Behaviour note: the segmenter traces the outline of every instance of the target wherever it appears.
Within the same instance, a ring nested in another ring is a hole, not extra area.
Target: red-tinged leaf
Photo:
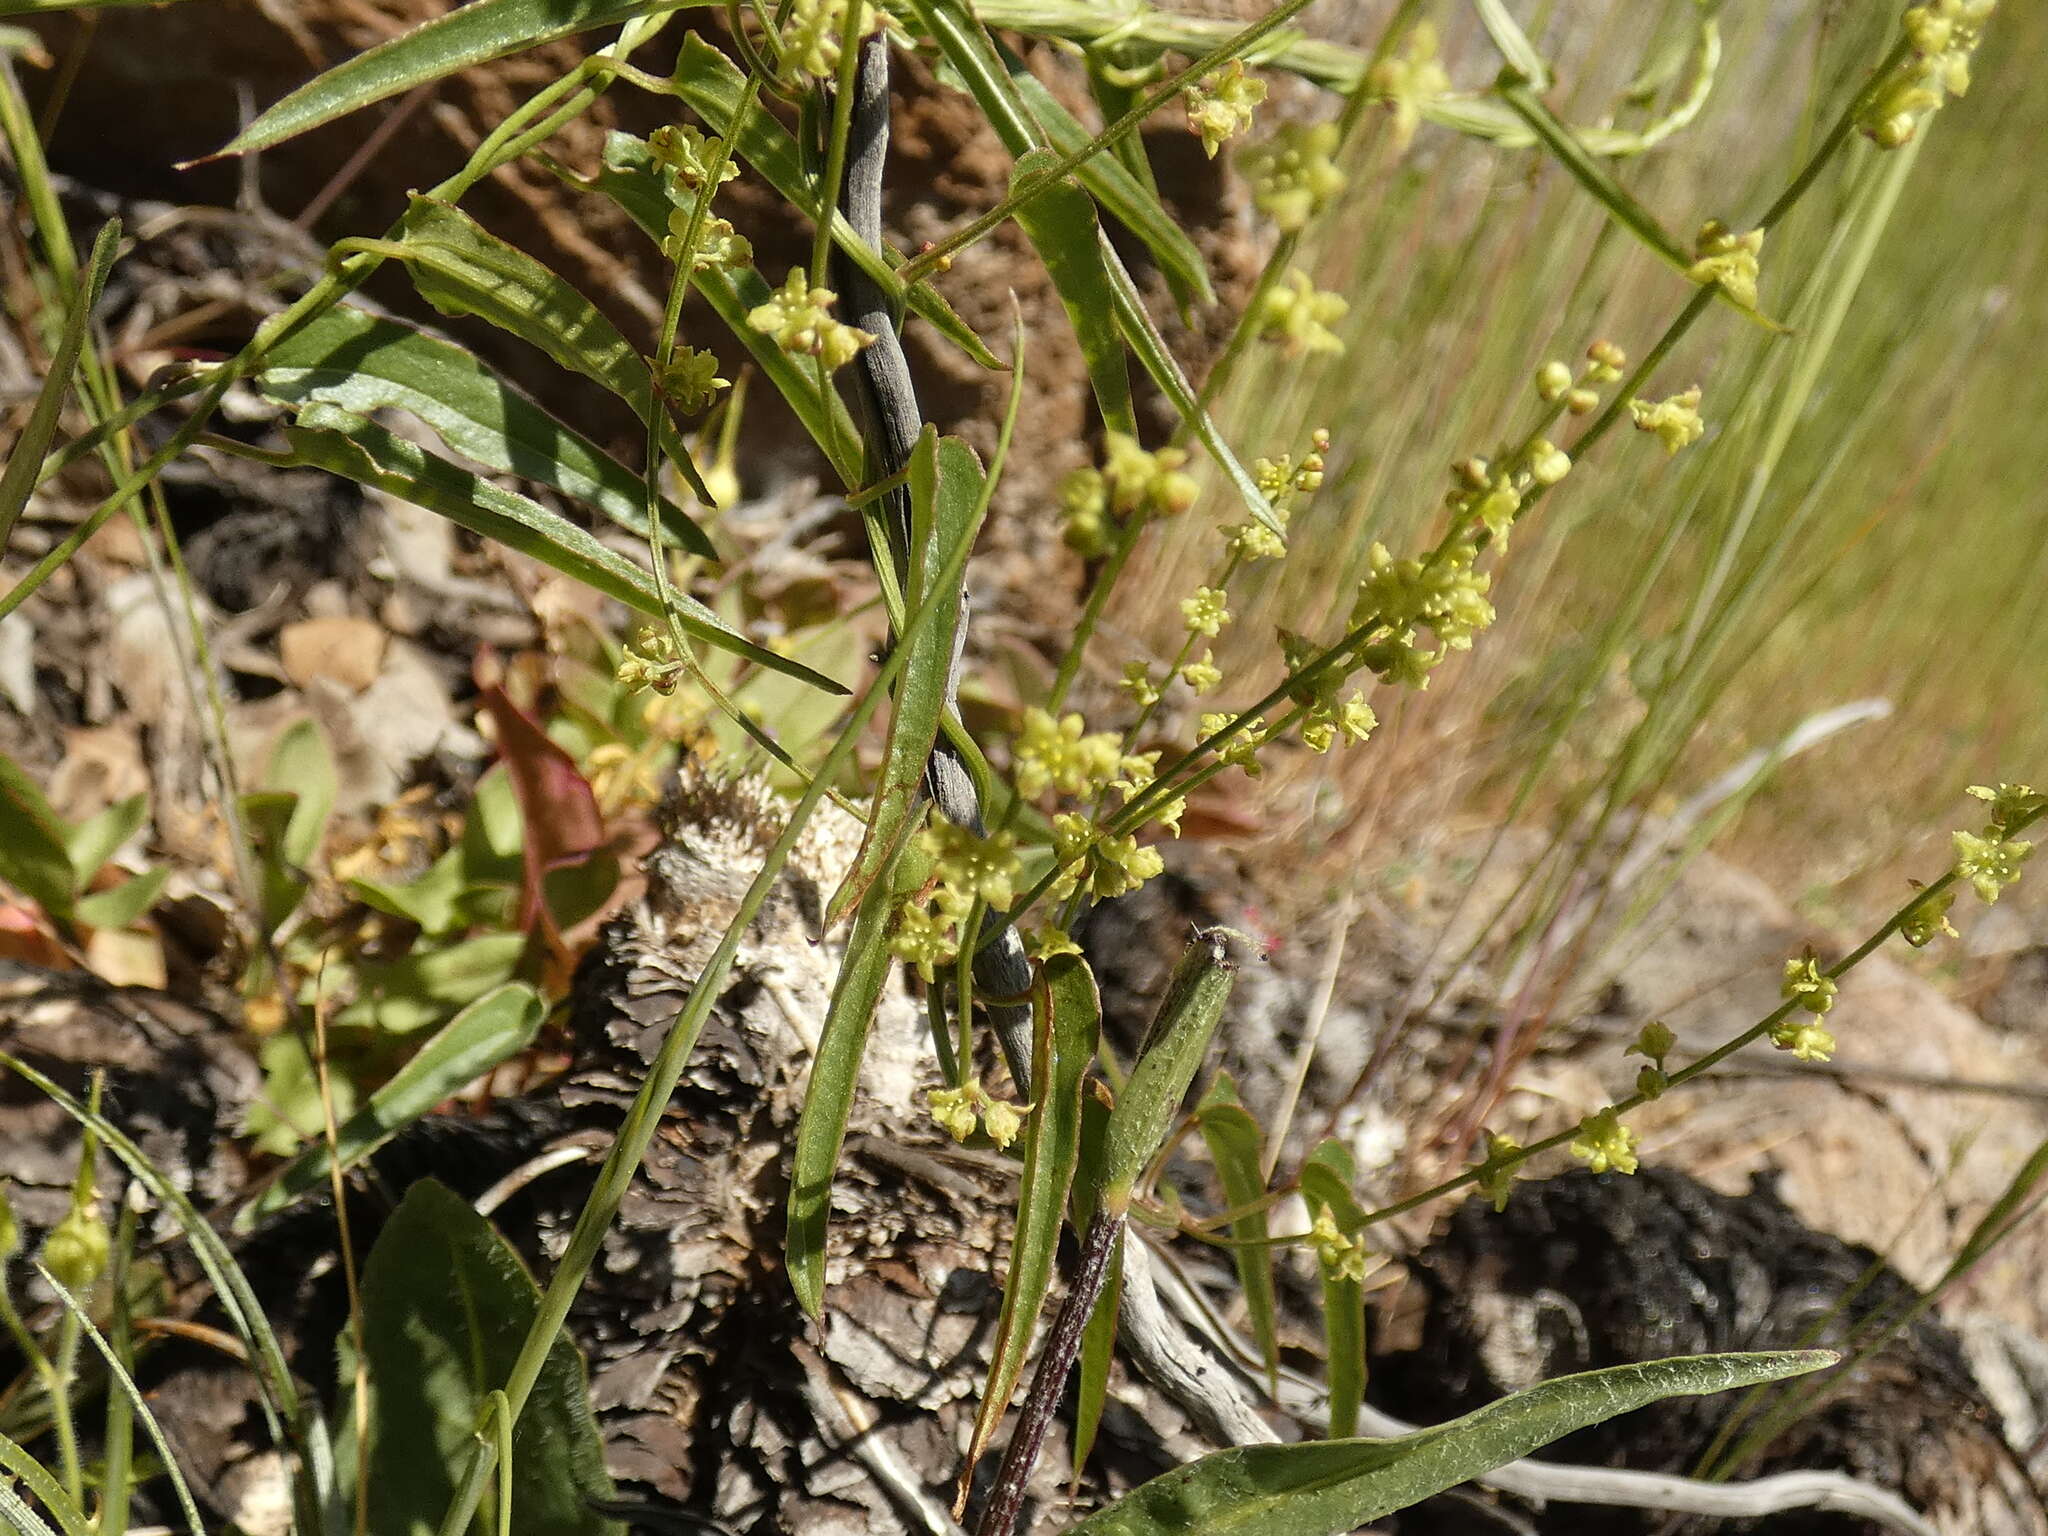
[[[479,691],[479,701],[493,722],[499,756],[507,771],[521,812],[523,877],[518,919],[521,929],[542,935],[551,946],[559,944],[559,932],[545,901],[545,880],[551,872],[581,865],[605,845],[606,835],[594,792],[568,753],[548,737],[539,722],[509,699],[499,682],[500,667],[488,648],[478,656],[473,672]]]

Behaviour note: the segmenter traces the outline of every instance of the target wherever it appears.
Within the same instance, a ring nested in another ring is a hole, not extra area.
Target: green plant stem
[[[114,1389],[107,1394],[103,1471],[100,1480],[101,1502],[96,1536],[124,1536],[128,1528],[134,1415],[132,1403],[124,1393]],[[130,1287],[138,1218],[137,1202],[123,1198],[117,1220],[110,1274],[109,1344],[124,1369],[132,1376],[134,1363]]]
[[[809,819],[904,668],[913,650],[907,637],[932,620],[949,590],[955,593],[970,550],[964,541],[949,554],[904,631],[904,641],[891,648],[777,837],[652,1062],[547,1287],[505,1387],[508,1419],[516,1422],[649,1145],[703,1025],[720,994],[748,928],[766,900]],[[495,1454],[492,1444],[479,1440],[440,1527],[442,1536],[461,1536],[479,1505]]]
[[[840,24],[841,47],[830,122],[826,163],[818,188],[810,272],[813,287],[828,287],[833,224],[844,174],[855,91],[855,79],[860,61],[864,0],[847,0],[845,15]]]

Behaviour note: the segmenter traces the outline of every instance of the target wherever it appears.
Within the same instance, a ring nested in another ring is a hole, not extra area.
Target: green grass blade
[[[10,1528],[20,1536],[55,1536],[50,1527],[5,1482],[0,1482],[0,1516],[10,1523]]]
[[[547,1012],[541,997],[529,985],[507,982],[473,1002],[451,1019],[353,1114],[336,1129],[335,1148],[343,1171],[354,1168],[396,1134],[440,1103],[531,1044]],[[329,1175],[329,1150],[323,1139],[285,1166],[263,1192],[236,1214],[235,1230],[246,1231],[310,1192],[324,1188]]]
[[[203,1526],[187,1480],[159,1424],[128,1371],[77,1299],[38,1261],[36,1271],[55,1294],[66,1313],[73,1319],[101,1357],[115,1387],[125,1396],[136,1419],[142,1423],[156,1449],[192,1536],[204,1536]]]
[[[1023,1167],[1011,1254],[996,1337],[990,1351],[990,1368],[962,1472],[963,1489],[1004,1416],[1030,1351],[1055,1264],[1061,1227],[1079,1155],[1083,1078],[1097,1048],[1101,1009],[1095,981],[1084,959],[1064,953],[1048,959],[1034,988],[1036,1026],[1034,1078],[1043,1085],[1027,1118],[1023,1136]]]
[[[415,195],[403,221],[403,237],[396,242],[374,242],[379,253],[405,261],[422,296],[443,314],[476,316],[536,346],[563,367],[593,380],[630,404],[639,419],[657,421],[661,445],[695,495],[706,507],[716,505],[663,409],[655,407],[653,377],[647,362],[601,312],[576,290],[531,256],[492,235],[454,205]],[[698,554],[714,560],[717,553],[703,533],[691,525],[685,544]]]
[[[1353,1437],[1368,1378],[1363,1281],[1337,1276],[1329,1264],[1321,1264],[1330,1439]],[[1328,1210],[1342,1231],[1353,1234],[1361,1228],[1364,1214],[1350,1191],[1356,1167],[1347,1148],[1333,1139],[1318,1146],[1305,1163],[1299,1185],[1312,1217]]]
[[[0,472],[0,550],[4,545],[39,478],[44,458],[54,434],[87,336],[91,315],[120,242],[119,220],[111,220],[99,230],[84,276],[65,318],[57,344],[28,419],[12,446],[4,472]]]
[[[1123,343],[1114,320],[1114,300],[1102,255],[1103,247],[1094,201],[1072,180],[1053,187],[1017,211],[1017,221],[1041,257],[1076,336],[1105,427],[1135,438],[1137,430]],[[1040,148],[1019,158],[1012,172],[1011,189],[1022,179],[1043,173],[1060,158],[1053,150]]]
[[[1155,1479],[1108,1508],[1070,1528],[1070,1536],[1218,1536],[1256,1531],[1261,1536],[1337,1536],[1524,1456],[1578,1429],[1669,1397],[1710,1394],[1807,1373],[1832,1365],[1837,1357],[1824,1350],[1686,1357],[1595,1371],[1552,1380],[1503,1399],[1456,1420],[1390,1440],[1354,1439],[1241,1447],[1217,1453]]]
[[[1125,338],[1159,388],[1176,409],[1190,433],[1199,440],[1236,491],[1244,506],[1256,520],[1276,533],[1283,532],[1270,504],[1227,444],[1160,335],[1122,261],[1105,239],[1101,247],[1119,325]]]
[[[20,1480],[58,1522],[64,1536],[89,1536],[92,1528],[53,1475],[15,1441],[0,1433],[0,1471]],[[0,1517],[14,1518],[12,1505],[0,1500]],[[21,1529],[48,1531],[48,1526],[38,1521]],[[0,1482],[0,1489],[11,1495],[4,1482]],[[24,1506],[19,1513],[28,1513]]]
[[[863,461],[859,432],[837,391],[819,392],[816,377],[766,336],[746,323],[747,312],[770,299],[770,286],[752,268],[695,273],[693,283],[747,350],[850,490],[863,482]],[[558,166],[555,173],[581,189],[605,195],[622,208],[657,246],[667,237],[668,201],[655,170],[651,150],[645,141],[616,130],[608,134],[598,175],[585,179]]]
[[[894,862],[919,806],[918,795],[945,710],[960,614],[958,588],[948,593],[931,586],[948,553],[964,541],[970,548],[986,512],[985,477],[973,451],[956,438],[941,439],[929,424],[913,449],[908,478],[913,530],[928,531],[913,547],[908,604],[919,605],[929,594],[938,601],[935,616],[917,633],[903,636],[898,643],[910,649],[892,716],[882,768],[859,853],[826,911],[828,925],[862,900]]]
[[[1229,953],[1230,938],[1214,929],[1191,942],[1170,979],[1142,1051],[1117,1099],[1106,1129],[1100,1200],[1103,1209],[1120,1218],[1128,1207],[1139,1174],[1161,1146],[1202,1063],[1234,983],[1236,966]]]
[[[465,68],[585,31],[685,7],[693,0],[475,0],[342,63],[286,96],[254,120],[217,154],[240,154],[274,145],[348,113]]]
[[[1263,1172],[1263,1134],[1257,1121],[1243,1106],[1228,1075],[1222,1075],[1203,1098],[1196,1120],[1219,1176],[1228,1209],[1250,1208],[1230,1222],[1230,1233],[1236,1244],[1231,1250],[1254,1339],[1260,1350],[1270,1387],[1277,1388],[1279,1350],[1272,1245],[1264,1198],[1268,1193]]]
[[[171,873],[169,866],[162,866],[133,876],[115,887],[80,897],[75,903],[74,914],[80,922],[96,928],[120,929],[129,925],[152,907],[166,884]]]
[[[318,467],[425,507],[470,530],[503,543],[577,579],[643,613],[660,616],[663,610],[649,574],[561,515],[350,414],[315,403],[300,412],[299,425],[285,429],[293,450],[286,462]],[[696,640],[837,695],[846,692],[841,685],[738,634],[702,604],[684,594],[671,593],[680,625]],[[224,451],[251,453],[225,440],[213,444]]]
[[[894,960],[885,938],[892,911],[892,893],[885,879],[872,887],[857,909],[822,1029],[794,1144],[786,1229],[786,1265],[790,1283],[805,1314],[816,1320],[822,1313],[832,1187],[874,1012]]]
[[[645,537],[645,489],[642,478],[567,426],[461,345],[344,305],[314,320],[273,349],[252,382],[266,396],[292,406],[318,400],[361,415],[388,408],[405,410],[433,429],[453,452],[487,467],[545,485],[597,509],[620,526]],[[665,531],[679,544],[703,552],[704,536],[679,508],[663,497],[660,511]]]
[[[888,257],[862,240],[842,214],[835,210],[831,222],[832,239],[851,261],[875,281],[898,311],[905,307],[927,321],[982,366],[994,370],[1003,366],[986,344],[929,283],[907,290]],[[697,113],[714,133],[722,137],[729,129],[745,88],[745,76],[724,55],[692,33],[684,37],[671,83],[674,93]],[[814,208],[818,201],[817,178],[805,169],[803,157],[794,138],[766,112],[750,112],[734,149],[782,195],[798,208]]]

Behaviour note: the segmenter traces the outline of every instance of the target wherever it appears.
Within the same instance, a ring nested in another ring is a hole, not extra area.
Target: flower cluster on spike
[[[657,630],[645,628],[635,640],[627,644],[614,675],[619,685],[630,691],[645,689],[661,694],[673,693],[685,673],[685,664],[678,655],[669,636]]]
[[[1774,1046],[1808,1062],[1828,1062],[1837,1045],[1833,1035],[1817,1021],[1832,1009],[1838,990],[1836,981],[1820,969],[1813,953],[1785,961],[1781,990],[1783,997],[1800,1011],[1773,1026],[1769,1036]]]
[[[1257,325],[1260,338],[1279,344],[1289,358],[1312,353],[1342,354],[1345,344],[1331,327],[1344,318],[1350,306],[1340,294],[1317,289],[1307,274],[1297,268],[1292,268],[1261,297]]]
[[[1611,1106],[1583,1119],[1569,1150],[1597,1174],[1611,1171],[1626,1174],[1634,1174],[1639,1166],[1636,1150],[1638,1139],[1637,1134],[1621,1123],[1617,1110]]]
[[[1269,138],[1242,151],[1238,163],[1252,184],[1254,206],[1271,218],[1282,234],[1297,233],[1345,187],[1346,177],[1332,159],[1341,135],[1335,122],[1313,124],[1283,123]]]
[[[1188,455],[1177,447],[1146,451],[1130,436],[1112,431],[1107,434],[1104,467],[1085,466],[1069,473],[1060,484],[1064,542],[1085,558],[1097,558],[1107,553],[1132,517],[1169,517],[1187,511],[1199,494],[1199,485],[1184,468]]]
[[[1329,1209],[1325,1208],[1318,1212],[1308,1237],[1309,1246],[1316,1251],[1323,1273],[1334,1281],[1362,1282],[1366,1276],[1367,1251],[1363,1243],[1343,1232]]]
[[[1242,60],[1234,58],[1185,92],[1185,107],[1190,128],[1199,134],[1206,156],[1213,159],[1224,143],[1248,130],[1252,124],[1256,107],[1265,100],[1269,89],[1263,80],[1247,75]]]
[[[839,67],[852,0],[790,0],[780,31],[780,73],[784,86],[799,87],[807,80],[831,80]],[[861,5],[859,38],[865,38],[890,22],[888,15],[872,1]]]
[[[805,271],[792,269],[784,285],[766,302],[750,310],[746,318],[751,328],[772,338],[785,353],[818,357],[828,372],[836,371],[876,339],[872,333],[836,320],[831,313],[837,297],[830,289],[811,286]]]
[[[1930,0],[1905,11],[1902,24],[1909,52],[1900,62],[1870,89],[1857,116],[1857,128],[1882,149],[1896,149],[1914,138],[1922,121],[1941,107],[1949,96],[1964,96],[1970,87],[1970,60],[1981,39],[1983,27],[1995,9],[1997,0]]]
[[[1025,1115],[1032,1106],[1019,1106],[990,1096],[977,1080],[961,1086],[935,1089],[927,1093],[926,1102],[934,1121],[956,1141],[964,1143],[972,1137],[978,1125],[998,1149],[1008,1149],[1021,1131]]]
[[[941,819],[934,819],[916,838],[917,849],[931,862],[925,889],[907,899],[898,912],[890,943],[892,952],[931,982],[940,968],[958,956],[961,926],[979,900],[990,910],[1007,910],[1016,899],[1016,881],[1022,867],[1010,834],[1001,831],[984,836]]]
[[[1639,1054],[1646,1058],[1646,1064],[1638,1073],[1636,1089],[1646,1099],[1657,1099],[1669,1086],[1666,1057],[1675,1044],[1674,1033],[1662,1021],[1651,1021],[1642,1028],[1634,1042],[1624,1050],[1624,1055]]]
[[[1630,400],[1628,406],[1634,426],[1639,430],[1654,433],[1669,455],[1674,455],[1704,435],[1705,424],[1698,408],[1702,398],[1701,388],[1696,385],[1663,401]]]
[[[1496,1212],[1503,1211],[1512,1191],[1514,1169],[1519,1163],[1524,1148],[1513,1137],[1487,1132],[1486,1137],[1486,1157],[1475,1171],[1474,1183],[1478,1193],[1490,1203]]]

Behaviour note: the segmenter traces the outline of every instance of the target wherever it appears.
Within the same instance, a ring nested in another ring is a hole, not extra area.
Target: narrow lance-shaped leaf
[[[1197,1122],[1218,1174],[1228,1208],[1245,1210],[1229,1224],[1235,1245],[1231,1251],[1253,1333],[1267,1371],[1269,1385],[1277,1388],[1278,1346],[1273,1259],[1265,1201],[1267,1190],[1262,1165],[1263,1136],[1259,1125],[1242,1104],[1228,1075],[1220,1075],[1198,1108]]]
[[[88,332],[92,311],[118,248],[120,232],[119,220],[111,220],[99,230],[78,290],[74,295],[29,418],[14,441],[4,471],[0,471],[0,549],[4,544],[39,479],[42,463],[56,429]]]
[[[138,793],[108,807],[69,830],[63,837],[77,887],[82,889],[110,858],[140,830],[148,818],[148,793]]]
[[[241,154],[279,143],[340,116],[457,71],[581,32],[689,6],[702,0],[475,0],[351,58],[286,96],[255,119],[217,154]]]
[[[68,922],[78,883],[61,824],[33,779],[11,758],[0,753],[0,879],[39,904],[53,917]]]
[[[402,222],[399,241],[372,243],[383,254],[405,262],[422,297],[445,315],[474,315],[538,347],[560,365],[593,380],[628,403],[641,420],[655,420],[661,446],[698,499],[706,506],[716,506],[665,411],[653,411],[654,380],[647,362],[590,301],[533,257],[488,232],[455,205],[415,195]],[[697,553],[715,559],[716,552],[699,529],[685,523],[684,542]]]
[[[379,409],[404,409],[433,429],[453,452],[485,467],[548,486],[597,509],[617,524],[645,537],[645,480],[546,411],[464,347],[401,323],[341,304],[302,327],[266,355],[264,366],[251,382],[268,397],[293,406],[316,400],[365,416]],[[705,538],[679,507],[664,496],[660,504],[663,529],[675,542],[701,550]]]
[[[1367,1377],[1367,1348],[1363,1281],[1326,1262],[1321,1263],[1327,1385],[1330,1421],[1329,1438],[1342,1439],[1355,1435]],[[1347,1148],[1332,1139],[1320,1144],[1305,1162],[1299,1187],[1313,1219],[1327,1212],[1342,1232],[1355,1235],[1363,1227],[1363,1214],[1350,1190],[1356,1167]]]
[[[1010,1263],[989,1373],[960,1479],[963,1502],[976,1464],[1002,1420],[1027,1359],[1054,1267],[1060,1232],[1079,1153],[1083,1077],[1096,1052],[1101,1006],[1093,975],[1081,956],[1061,953],[1048,959],[1034,985],[1033,1000],[1036,1015],[1034,1080],[1041,1085],[1023,1132],[1023,1166]]]
[[[664,612],[649,572],[610,549],[567,518],[345,411],[316,403],[300,410],[297,425],[285,428],[292,454],[281,460],[225,439],[208,439],[214,448],[271,462],[312,465],[411,502],[544,563],[641,612],[658,617]],[[700,641],[837,695],[846,691],[841,685],[740,635],[696,599],[672,590],[669,596],[683,630]]]
[[[843,215],[835,210],[832,216],[832,235],[836,245],[880,287],[891,303],[925,319],[984,368],[999,369],[1002,365],[985,343],[929,283],[906,290],[889,257],[863,241]],[[671,83],[673,91],[720,137],[729,132],[744,90],[746,76],[723,54],[691,32],[682,43]],[[818,203],[817,177],[807,169],[795,139],[769,113],[750,112],[735,147],[737,154],[763,176],[777,192],[799,208],[812,209]]]
[[[1101,247],[1119,322],[1126,340],[1161,390],[1174,405],[1191,434],[1200,441],[1237,492],[1244,506],[1256,520],[1276,533],[1283,531],[1269,502],[1226,443],[1157,330],[1131,277],[1105,237]]]
[[[469,1005],[448,1022],[353,1114],[337,1128],[335,1148],[342,1171],[353,1169],[393,1136],[470,1083],[530,1046],[547,1011],[538,993],[524,983],[507,983]],[[323,1184],[330,1174],[329,1148],[322,1140],[285,1166],[259,1196],[236,1215],[235,1230],[246,1231]]]
[[[1076,1402],[1072,1457],[1076,1485],[1092,1449],[1106,1403],[1121,1301],[1122,1239],[1111,1259],[1106,1283],[1085,1328],[1076,1367]],[[1083,1091],[1080,1146],[1073,1187],[1071,1220],[1076,1231],[1086,1231],[1101,1191],[1110,1107],[1099,1082],[1092,1092]]]
[[[1106,1132],[1099,1210],[1120,1219],[1127,1210],[1139,1174],[1163,1144],[1184,1097],[1203,1062],[1234,983],[1236,966],[1230,955],[1230,934],[1220,928],[1201,935],[1190,945],[1173,972],[1141,1053],[1117,1099]]]
[[[752,356],[757,366],[786,402],[848,489],[861,486],[863,472],[859,433],[837,391],[819,389],[816,375],[747,323],[747,313],[770,299],[772,290],[751,267],[728,271],[708,270],[694,274],[693,283]],[[614,130],[607,135],[600,172],[593,178],[583,178],[555,165],[556,174],[582,190],[599,192],[618,204],[657,246],[666,238],[669,209],[648,143],[631,135]]]
[[[875,883],[894,860],[919,806],[917,797],[945,709],[960,612],[958,590],[939,592],[935,618],[916,635],[898,642],[911,648],[896,698],[881,772],[859,854],[826,911],[827,923],[834,922]],[[912,451],[908,479],[913,528],[931,530],[913,546],[908,606],[917,606],[930,591],[944,552],[974,538],[987,505],[982,469],[971,449],[955,438],[940,439],[928,425]]]
[[[822,1314],[832,1186],[874,1013],[894,960],[886,939],[894,901],[887,879],[872,887],[857,909],[821,1032],[794,1144],[784,1258],[792,1287],[805,1314],[815,1319]]]
[[[1134,438],[1137,430],[1123,343],[1114,321],[1114,299],[1101,254],[1103,248],[1094,202],[1071,180],[1052,188],[1018,210],[1017,221],[1041,257],[1074,330],[1105,427]],[[1053,150],[1045,149],[1028,152],[1018,160],[1010,178],[1013,191],[1019,180],[1043,174],[1059,158]]]
[[[1068,1529],[1075,1536],[1338,1536],[1529,1454],[1566,1434],[1666,1398],[1719,1392],[1823,1369],[1838,1357],[1824,1350],[1677,1358],[1562,1377],[1510,1396],[1451,1422],[1392,1439],[1353,1439],[1239,1447],[1211,1455],[1152,1480],[1112,1506]]]

